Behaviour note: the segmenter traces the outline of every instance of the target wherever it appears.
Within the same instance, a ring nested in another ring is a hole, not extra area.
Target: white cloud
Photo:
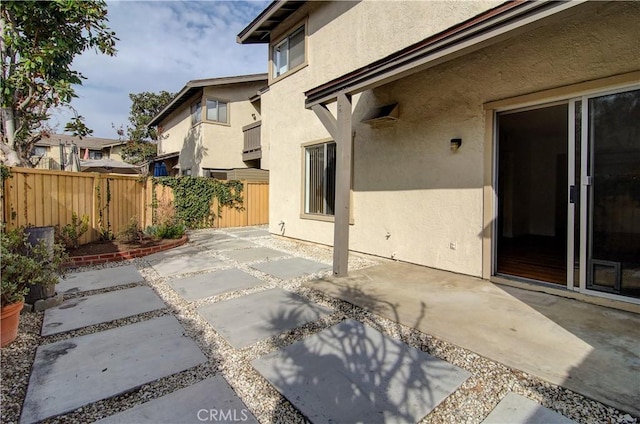
[[[116,138],[112,125],[127,125],[130,105],[128,94],[149,91],[155,92],[163,90],[175,92],[182,88],[188,80],[265,72],[267,67],[266,45],[241,45],[236,43],[236,35],[268,5],[268,1],[147,2],[137,1],[108,2],[109,25],[119,39],[116,45],[118,52],[117,56],[110,57],[90,51],[76,58],[73,67],[88,78],[75,90],[79,97],[71,103],[85,119],[88,126],[94,130],[94,136]],[[68,112],[56,113],[57,120],[61,122],[58,131],[62,130]]]

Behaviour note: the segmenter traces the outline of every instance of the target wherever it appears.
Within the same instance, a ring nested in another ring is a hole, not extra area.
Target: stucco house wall
[[[640,45],[637,31],[627,30],[635,27],[640,18],[640,3],[626,2],[594,3],[578,10],[559,24],[547,25],[522,35],[354,97],[354,168],[350,249],[475,276],[483,274],[483,191],[487,125],[484,103],[624,73],[640,69]],[[405,31],[405,22],[414,19],[418,8],[433,9],[422,22],[435,21],[433,31],[442,30],[465,17],[459,14],[451,21],[436,14],[436,8],[446,8],[445,4],[434,2],[403,3],[392,6],[386,2],[370,5],[365,0],[336,15],[340,4],[314,5],[309,13],[308,66],[275,81],[262,97],[263,137],[270,140],[272,163],[287,165],[271,167],[270,232],[281,234],[279,223],[285,221],[285,236],[331,245],[333,241],[333,222],[302,218],[303,170],[302,144],[328,138],[328,134],[314,113],[304,108],[304,91],[371,61],[429,35],[426,31],[418,35]],[[392,102],[399,103],[400,119],[392,124],[376,128],[359,122],[373,105],[383,105]],[[360,39],[380,48],[379,53],[355,51]],[[451,152],[449,140],[462,137],[463,145],[457,152]],[[483,3],[460,9],[472,15],[488,4]],[[390,41],[394,36],[403,38],[402,42]],[[339,39],[345,43],[329,43],[331,39]],[[282,24],[288,31],[291,19]],[[303,8],[297,15],[306,15]]]
[[[192,96],[159,123],[162,129],[158,149],[158,155],[162,155],[176,152],[180,153],[178,164],[181,170],[191,169],[191,175],[204,175],[204,169],[223,169],[246,168],[247,164],[243,160],[242,156],[244,139],[242,126],[261,120],[259,109],[249,101],[250,97],[254,96],[260,88],[265,87],[266,80],[257,82],[237,83],[224,86],[215,86],[203,87],[198,94]],[[211,122],[206,120],[206,98],[222,100],[227,102],[228,123]],[[202,101],[203,109],[202,121],[192,126],[190,107],[198,100]],[[268,151],[263,144],[262,155],[268,157]],[[269,162],[264,160],[261,164],[261,169],[266,169],[265,164]]]

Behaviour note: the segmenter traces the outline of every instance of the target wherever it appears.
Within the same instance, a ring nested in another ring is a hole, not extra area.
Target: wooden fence
[[[8,229],[20,226],[63,226],[70,223],[74,212],[80,217],[86,214],[89,218],[90,230],[80,238],[81,245],[100,239],[99,229],[108,227],[115,234],[130,222],[131,218],[136,217],[142,227],[152,224],[152,192],[154,188],[150,179],[143,179],[137,176],[129,176],[110,174],[68,172],[25,168],[11,168],[12,176],[5,181],[2,190],[2,218]],[[258,182],[244,182],[243,199],[243,209],[222,208],[221,216],[215,219],[213,226],[217,228],[267,224],[268,220],[268,183]],[[173,199],[172,189],[156,185],[156,197],[160,203],[169,204]]]

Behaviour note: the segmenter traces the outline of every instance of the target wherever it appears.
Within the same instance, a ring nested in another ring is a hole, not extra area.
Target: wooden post
[[[351,97],[344,93],[339,93],[337,97],[337,125],[335,141],[336,145],[336,179],[335,198],[334,233],[333,274],[340,277],[348,275],[349,228],[350,206],[350,196],[352,165],[352,108]]]

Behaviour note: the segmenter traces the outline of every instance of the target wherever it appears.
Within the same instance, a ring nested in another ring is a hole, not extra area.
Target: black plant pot
[[[28,240],[31,245],[36,245],[43,239],[51,256],[53,255],[54,237],[54,227],[50,226],[46,227],[29,227],[25,229],[25,233],[28,235]],[[34,304],[37,300],[49,298],[55,296],[55,285],[48,286],[44,286],[40,284],[35,284],[30,287],[30,291],[25,298],[25,303],[30,304]]]

